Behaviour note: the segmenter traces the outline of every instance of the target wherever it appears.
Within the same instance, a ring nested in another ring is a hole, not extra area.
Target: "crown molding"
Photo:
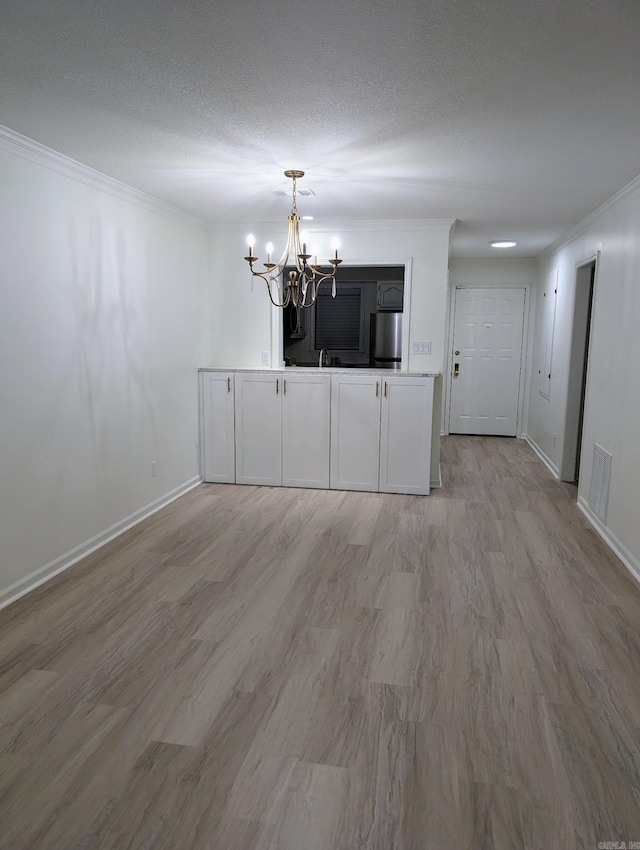
[[[7,152],[100,191],[107,193],[116,198],[136,205],[149,211],[205,225],[207,223],[169,204],[121,182],[33,140],[0,124],[0,150]]]
[[[325,233],[334,234],[338,230],[342,233],[371,232],[409,232],[442,231],[449,232],[456,224],[457,219],[414,219],[408,220],[386,219],[362,220],[349,221],[333,220],[324,224],[313,222],[304,222],[304,229],[310,233]],[[246,222],[215,222],[210,225],[214,229],[236,229],[250,226]],[[269,221],[252,221],[250,225],[256,227],[264,225],[271,228],[280,223],[286,230],[286,221],[279,222]]]
[[[537,255],[536,259],[541,260],[548,259],[553,253],[591,229],[597,220],[611,208],[626,200],[631,198],[640,192],[640,175],[615,194],[560,237],[554,242]]]
[[[436,231],[444,231],[449,232],[455,224],[456,219],[437,219],[383,220],[334,221],[324,229],[317,228],[319,233],[326,229],[334,232],[337,227],[342,232],[395,232],[406,231],[413,232]]]
[[[453,259],[453,245],[455,234],[456,228],[458,223],[458,219],[454,219],[452,223],[450,228],[449,243],[449,249],[448,254],[449,260]]]

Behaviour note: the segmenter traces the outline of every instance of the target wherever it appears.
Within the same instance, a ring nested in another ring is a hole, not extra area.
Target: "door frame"
[[[521,359],[521,377],[519,385],[517,426],[516,437],[521,438],[527,432],[524,427],[525,405],[529,383],[529,336],[531,289],[531,284],[519,282],[507,283],[454,283],[450,281],[447,302],[447,315],[445,339],[445,352],[443,368],[443,407],[442,414],[441,435],[446,437],[450,432],[450,410],[452,383],[453,344],[455,313],[455,295],[457,289],[525,289]]]
[[[563,481],[576,482],[580,476],[577,464],[581,465],[585,453],[581,450],[578,457],[577,434],[582,422],[587,403],[589,380],[589,349],[593,324],[593,310],[595,305],[597,281],[600,262],[600,250],[575,263],[571,304],[571,323],[569,333],[570,338],[562,440],[562,452],[559,465],[558,478]],[[585,288],[579,281],[580,272],[592,266],[594,267],[593,280],[588,296],[590,301],[586,331],[586,344],[580,344],[579,352],[587,359],[584,365],[584,395],[577,390],[578,371],[575,357],[577,340],[576,315],[579,300],[585,293],[579,291],[579,287]]]

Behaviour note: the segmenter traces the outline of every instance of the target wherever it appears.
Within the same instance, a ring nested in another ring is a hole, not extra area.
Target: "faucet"
[[[325,367],[329,365],[329,361],[328,352],[327,348],[323,347],[320,351],[319,358],[319,362],[318,364],[319,368]]]

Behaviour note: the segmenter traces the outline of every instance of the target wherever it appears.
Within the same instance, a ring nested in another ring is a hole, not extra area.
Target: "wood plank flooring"
[[[443,488],[426,497],[212,485],[201,486],[0,614],[0,849],[5,850],[123,850],[401,850],[597,848],[599,842],[640,841],[640,588],[575,508],[575,488],[554,480],[524,442],[504,438],[450,437],[443,440]]]

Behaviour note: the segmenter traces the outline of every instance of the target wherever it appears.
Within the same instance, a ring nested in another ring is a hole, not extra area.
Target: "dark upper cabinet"
[[[377,307],[378,311],[402,311],[403,307],[403,296],[404,282],[384,281],[386,282],[378,282],[377,287]]]

